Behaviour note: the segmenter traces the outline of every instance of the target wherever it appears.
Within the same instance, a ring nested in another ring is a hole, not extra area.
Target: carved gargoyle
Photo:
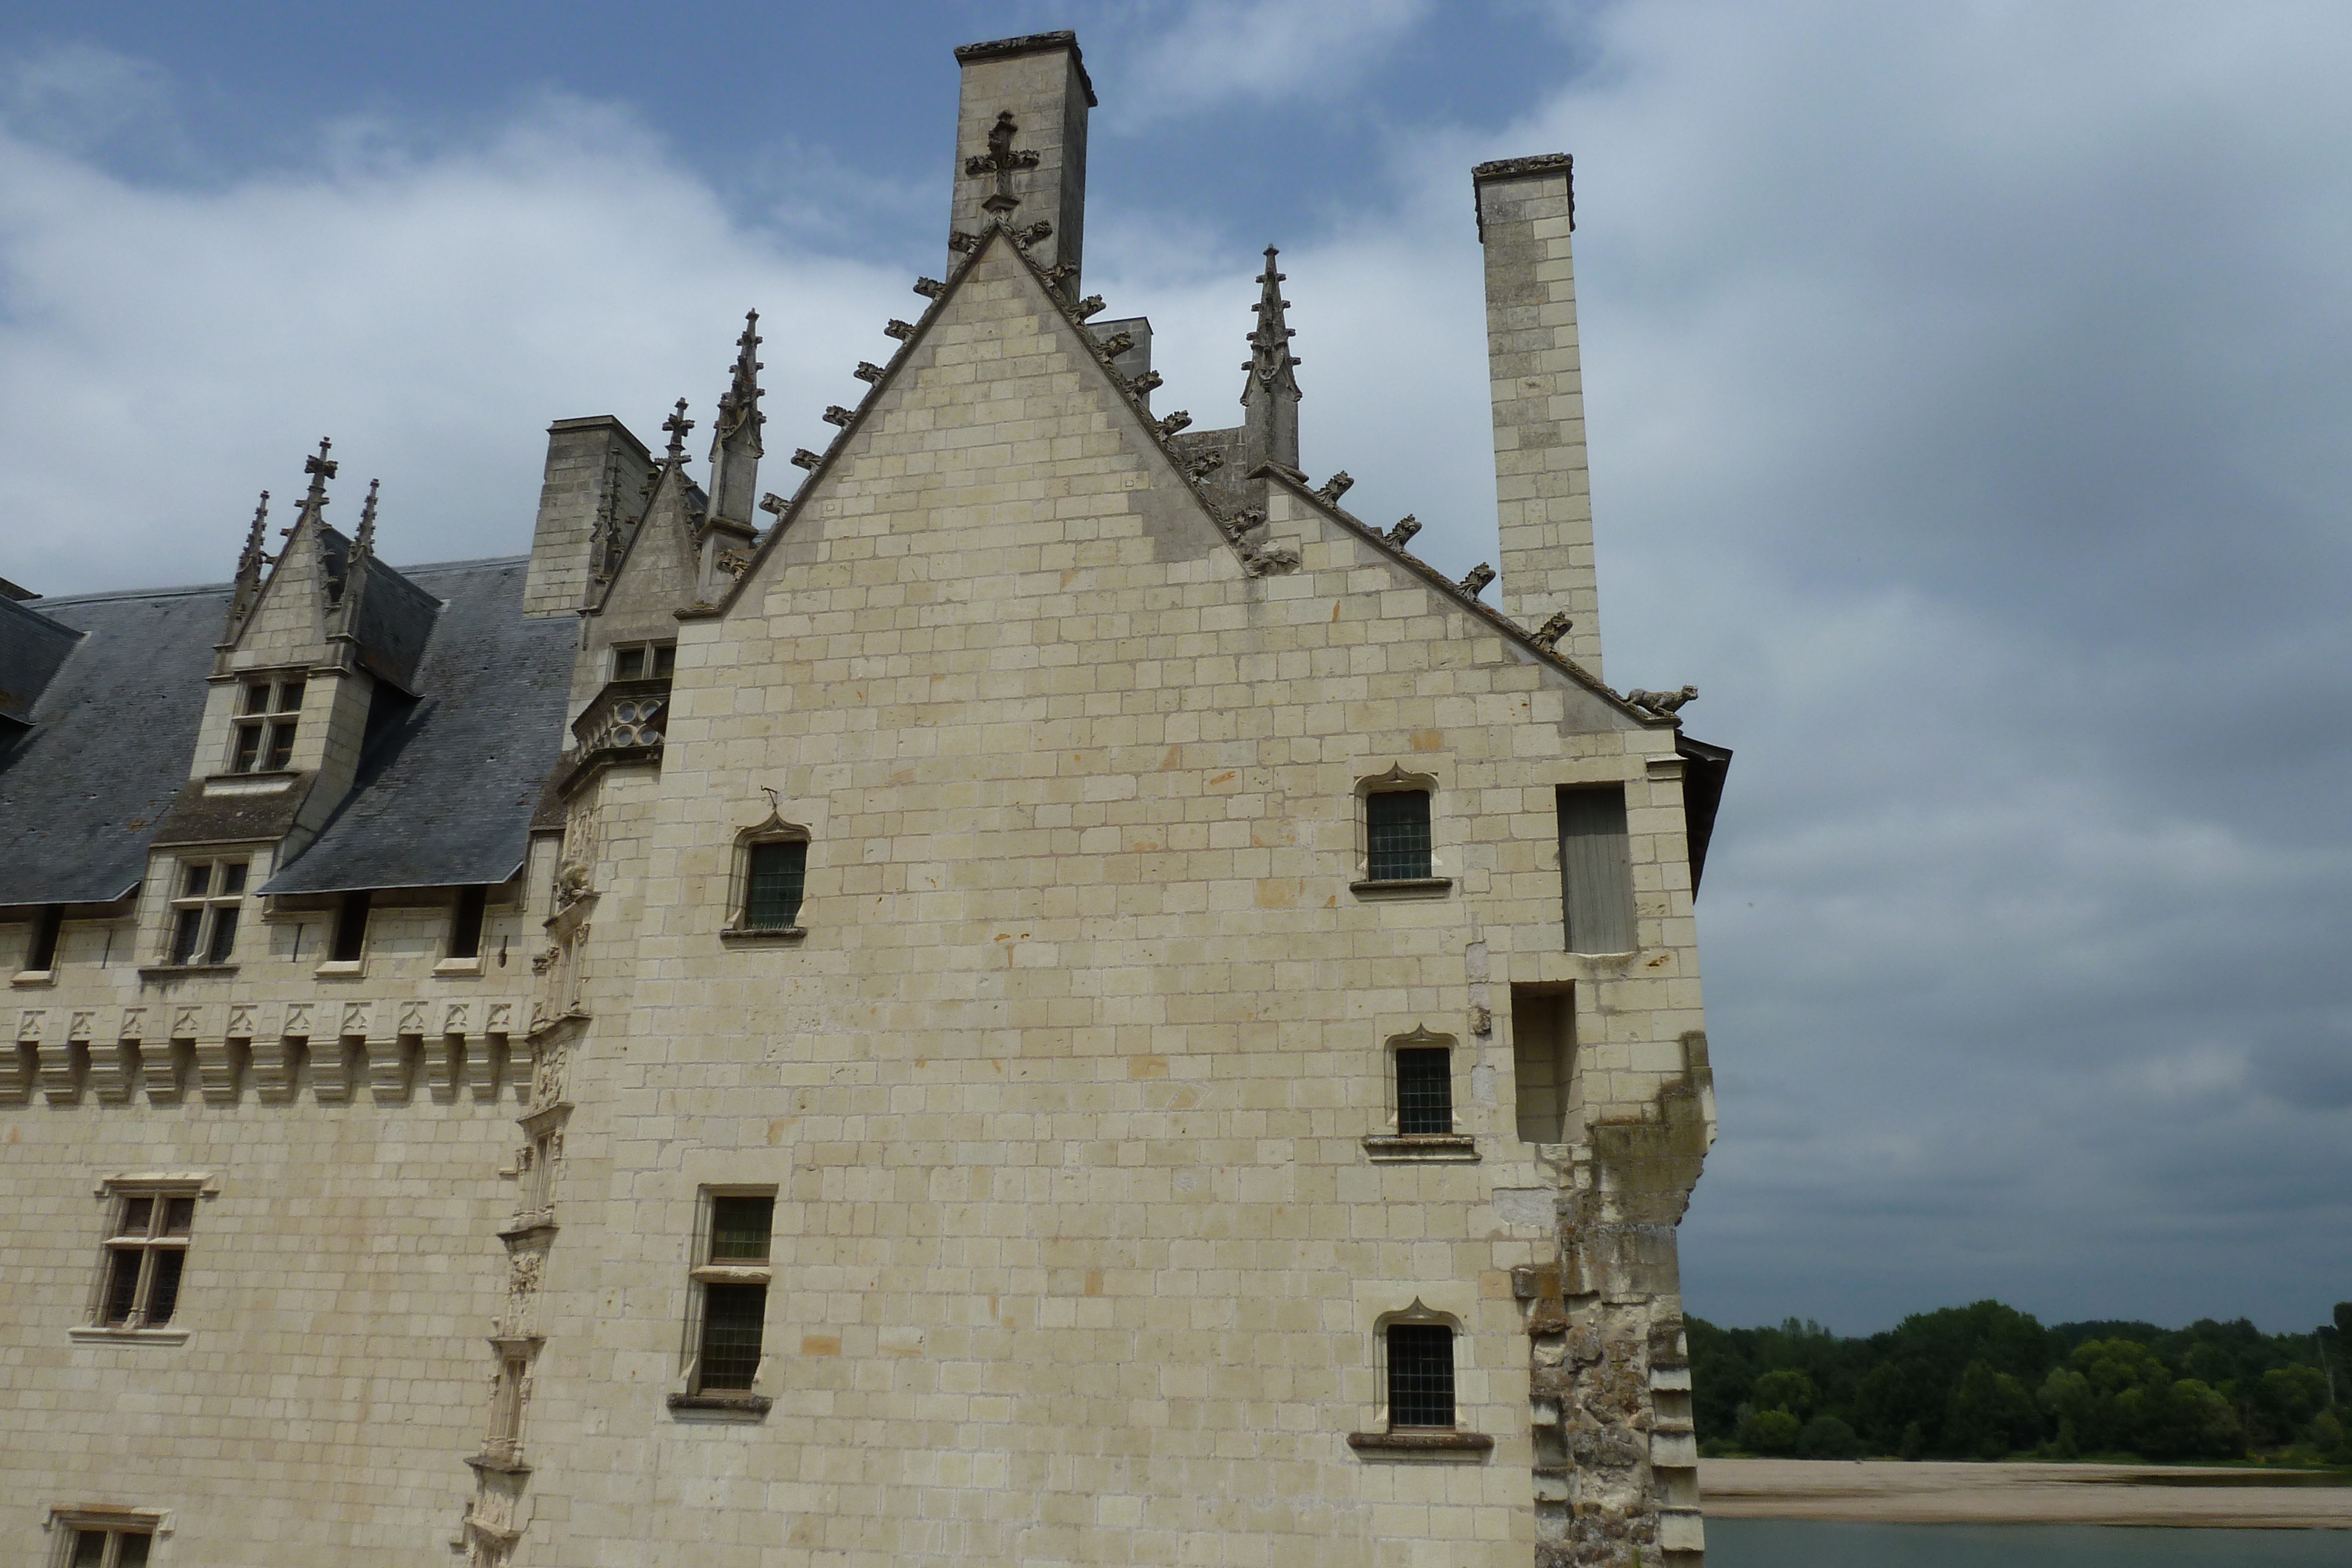
[[[870,384],[878,382],[884,372],[883,368],[869,361],[859,361],[853,373],[856,378]]]
[[[1402,548],[1411,540],[1423,527],[1414,515],[1407,514],[1395,524],[1385,535],[1386,539],[1393,545]]]
[[[1098,352],[1107,360],[1115,360],[1133,348],[1134,339],[1130,333],[1122,330],[1097,340]]]
[[[1696,685],[1685,685],[1675,692],[1652,692],[1637,688],[1628,693],[1626,701],[1632,706],[1662,717],[1675,717],[1681,707],[1700,695]]]
[[[1175,411],[1158,422],[1159,434],[1164,438],[1174,434],[1190,425],[1193,422],[1188,411]]]
[[[1101,295],[1090,295],[1076,302],[1073,308],[1074,313],[1082,320],[1088,319],[1106,308],[1106,301]]]
[[[1547,649],[1555,648],[1559,641],[1572,626],[1573,622],[1564,611],[1551,615],[1534,634],[1534,641]]]
[[[854,417],[853,411],[839,405],[829,405],[821,416],[825,423],[840,427],[845,427]]]
[[[1352,477],[1346,471],[1342,470],[1334,474],[1315,493],[1326,502],[1336,505],[1339,499],[1353,485]]]
[[[566,860],[559,866],[556,882],[556,895],[559,907],[566,907],[593,893],[591,866],[579,860]]]
[[[790,460],[793,465],[806,469],[813,470],[821,461],[820,455],[804,448],[795,449]]]
[[[916,329],[912,324],[898,319],[891,319],[886,325],[884,330],[886,336],[902,341],[910,339]]]
[[[912,287],[914,292],[926,298],[936,298],[944,292],[945,285],[939,280],[926,277],[919,277]]]
[[[1496,575],[1496,570],[1491,564],[1483,562],[1471,570],[1461,581],[1459,585],[1463,591],[1475,598],[1492,583]]]

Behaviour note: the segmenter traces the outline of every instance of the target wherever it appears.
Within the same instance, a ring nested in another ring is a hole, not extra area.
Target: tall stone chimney
[[[653,464],[643,444],[613,415],[560,420],[549,427],[549,446],[525,591],[524,615],[533,617],[572,615],[582,608],[596,569],[593,558],[603,534],[619,517],[634,521],[641,507],[644,487]]]
[[[1484,163],[1474,169],[1477,219],[1484,254],[1497,488],[1502,601],[1505,612],[1532,631],[1563,612],[1574,623],[1557,646],[1598,678],[1601,675],[1601,650],[1570,243],[1573,222],[1572,172],[1570,155],[1559,153]]]
[[[954,51],[961,68],[950,229],[950,266],[961,258],[958,252],[1001,218],[1014,233],[1028,235],[1029,256],[1055,276],[1071,298],[1076,298],[1082,254],[1087,114],[1097,101],[1074,33],[1065,30],[961,46]]]

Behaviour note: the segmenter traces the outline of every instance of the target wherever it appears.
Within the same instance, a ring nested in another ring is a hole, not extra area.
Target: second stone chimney
[[[1497,487],[1502,605],[1507,614],[1532,632],[1563,612],[1573,623],[1556,646],[1599,679],[1602,666],[1570,238],[1574,222],[1570,157],[1558,153],[1484,163],[1473,170],[1479,234],[1483,243]]]
[[[1024,238],[1030,257],[1054,276],[1071,298],[1077,298],[1083,240],[1087,112],[1097,102],[1074,33],[1066,30],[962,46],[954,50],[961,69],[950,227],[950,265],[997,221]]]

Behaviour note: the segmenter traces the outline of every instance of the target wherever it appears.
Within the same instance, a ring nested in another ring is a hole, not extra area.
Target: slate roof
[[[503,883],[526,858],[528,831],[542,782],[559,761],[577,630],[570,617],[525,620],[521,613],[527,557],[404,569],[411,583],[445,601],[414,678],[419,699],[404,712],[386,718],[368,743],[353,790],[306,852],[271,878],[261,891],[271,894]]]
[[[32,727],[0,738],[0,905],[112,902],[135,888],[143,876],[153,827],[188,777],[217,641],[223,631],[229,595],[226,584],[205,587],[41,600],[41,614],[84,635],[58,667],[32,709]]]
[[[28,724],[32,707],[63,660],[79,640],[76,632],[7,597],[0,596],[0,717]]]
[[[539,786],[559,759],[575,629],[568,619],[524,620],[521,611],[526,557],[407,568],[401,575],[443,606],[426,625],[409,604],[398,607],[422,651],[413,668],[414,704],[388,694],[353,789],[318,839],[264,889],[272,893],[500,883],[520,864]],[[40,615],[82,635],[47,681],[25,728],[0,723],[0,905],[113,902],[141,883],[156,824],[187,780],[230,590],[222,585],[40,600]]]

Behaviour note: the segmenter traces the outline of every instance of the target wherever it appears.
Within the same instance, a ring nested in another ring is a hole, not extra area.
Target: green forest
[[[1813,1322],[1790,1319],[1776,1328],[1727,1329],[1687,1319],[1697,1434],[1705,1457],[2115,1459],[2153,1461],[2267,1460],[2352,1466],[2351,1301],[2335,1305],[2332,1322],[2301,1334],[2263,1334],[2252,1322],[2201,1320],[2179,1330],[2135,1322],[2072,1322],[2045,1327],[2032,1316],[1991,1300],[1907,1316],[1893,1330],[1862,1338],[1839,1337]]]

